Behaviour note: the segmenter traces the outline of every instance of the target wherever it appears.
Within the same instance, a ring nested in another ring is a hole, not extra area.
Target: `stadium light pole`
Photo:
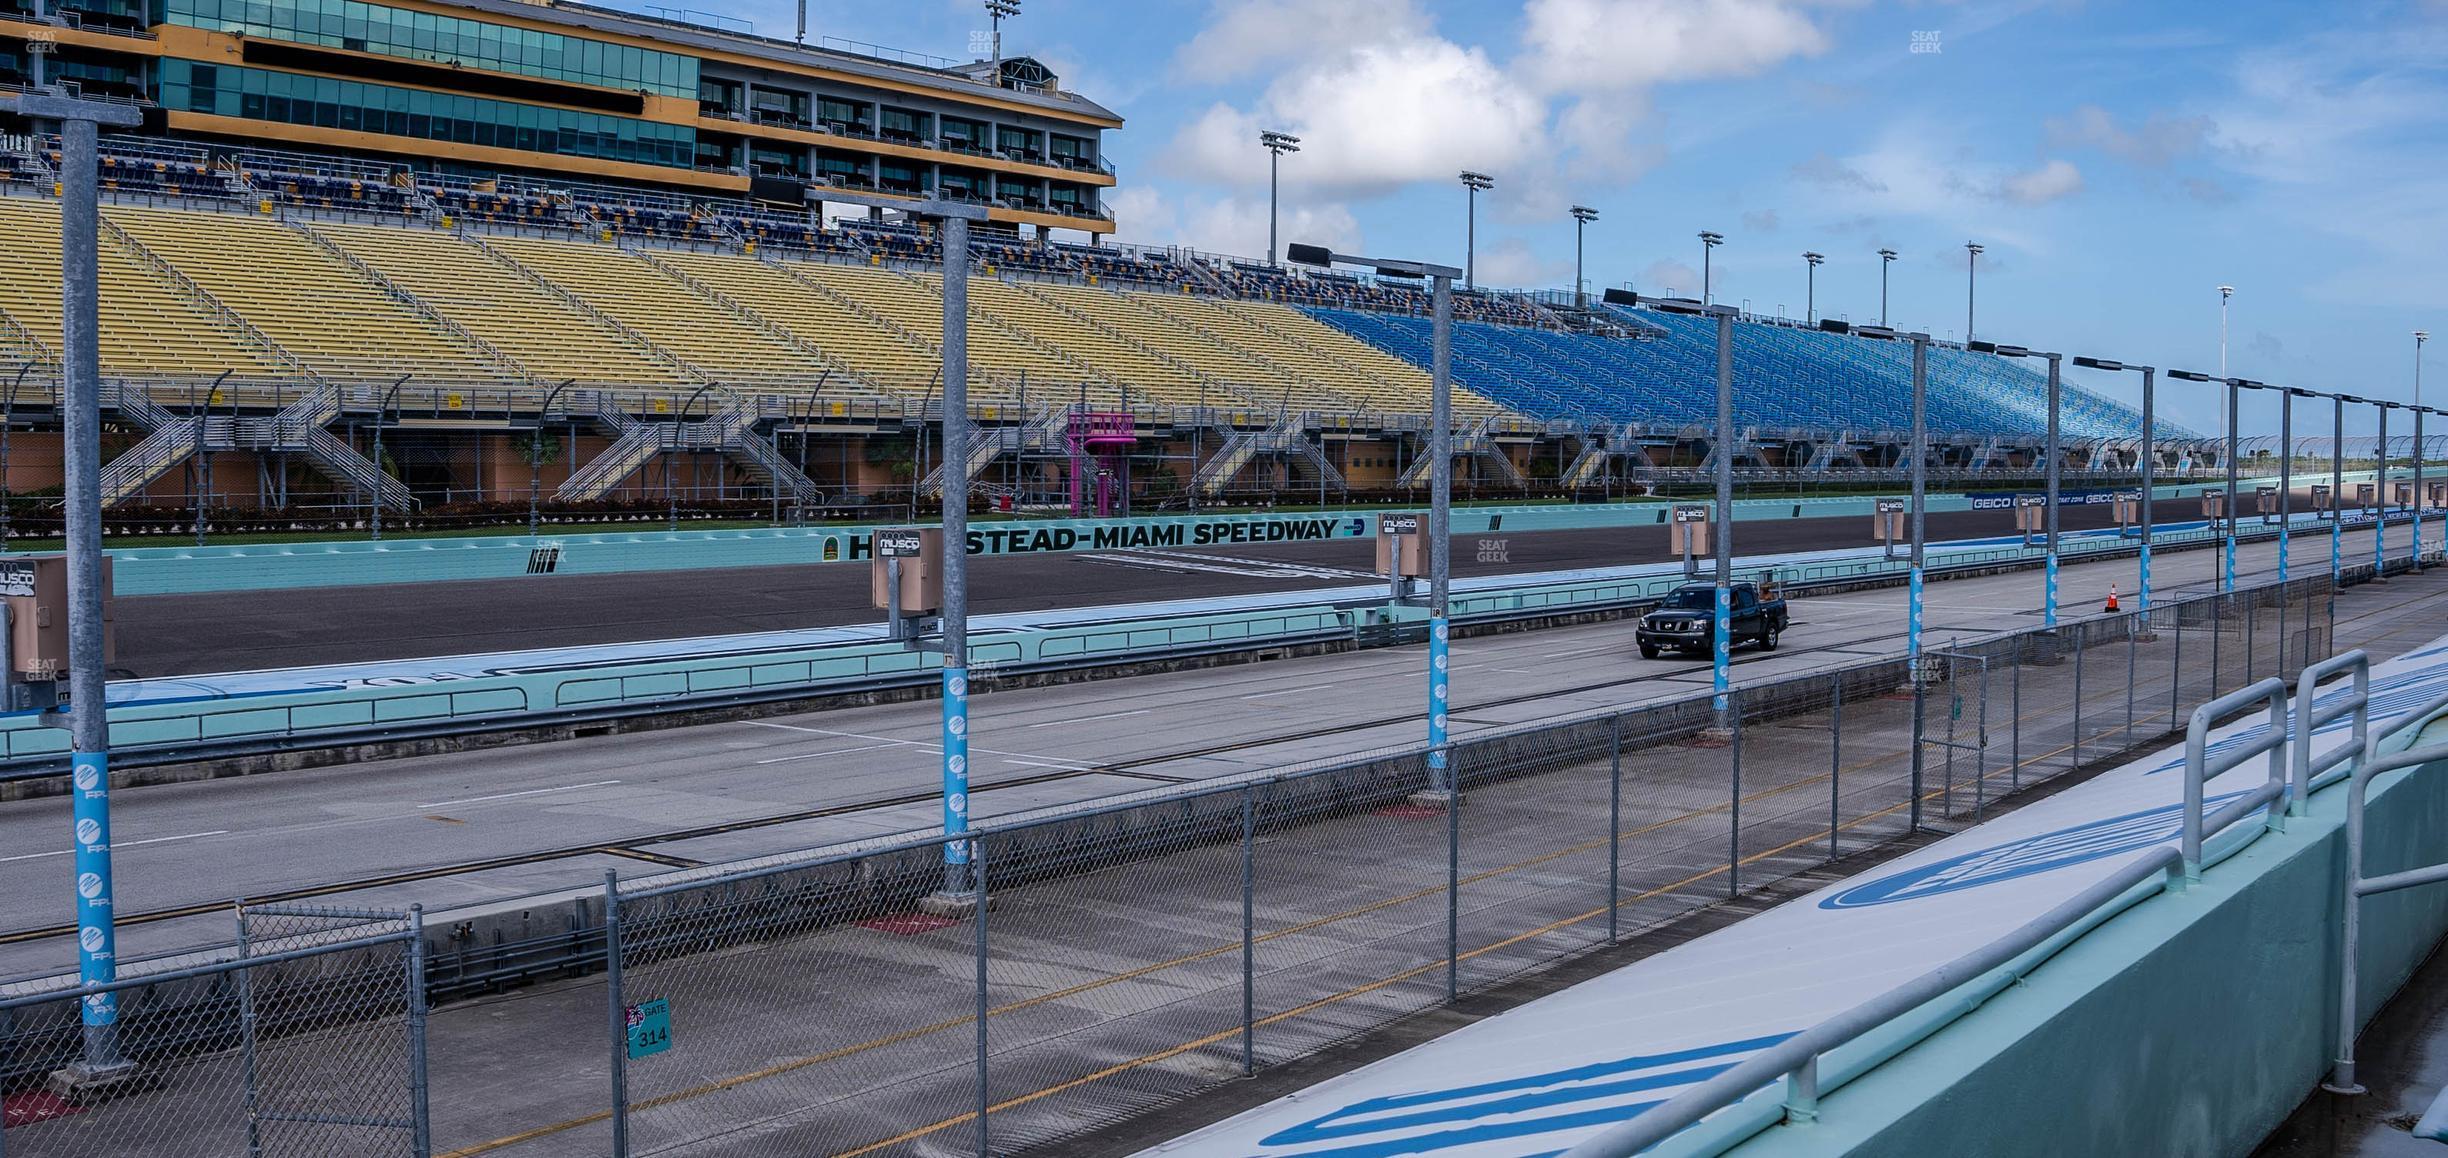
[[[1823,255],[1816,252],[1807,251],[1801,254],[1806,263],[1806,308],[1805,319],[1806,325],[1815,324],[1815,270],[1825,260]]]
[[[2058,597],[2060,562],[2061,424],[2061,353],[2030,350],[2026,347],[1971,341],[1966,348],[2014,358],[2044,358],[2047,362],[2046,420],[2044,477],[2046,538],[2044,568],[2044,627],[2054,628],[2058,621]]]
[[[1002,84],[1001,68],[1003,57],[1003,50],[1000,28],[1004,19],[1015,16],[1020,12],[1021,0],[984,0],[984,6],[991,16],[993,67],[991,74],[993,86],[1000,88]]]
[[[2420,569],[2422,559],[2423,461],[2422,417],[2426,411],[2422,405],[2421,390],[2422,349],[2428,338],[2427,331],[2417,329],[2414,333],[2414,386],[2412,411],[2414,424],[2413,469],[2414,501],[2412,505],[2412,557],[2415,568]]]
[[[945,834],[943,891],[923,900],[921,907],[945,916],[968,916],[981,901],[972,871],[971,842],[950,838],[971,831],[969,803],[967,640],[968,591],[967,586],[970,422],[967,397],[969,313],[967,303],[971,223],[988,220],[987,206],[938,199],[914,203],[904,199],[875,197],[839,190],[825,190],[822,199],[894,209],[938,222],[941,239],[941,346],[943,499],[942,503],[941,728],[942,827]],[[919,488],[912,484],[912,513]]]
[[[1713,250],[1724,242],[1723,234],[1704,230],[1697,235],[1703,244],[1703,293],[1701,301],[1704,306],[1712,303],[1712,260]]]
[[[1900,336],[1884,326],[1856,328],[1857,336],[1889,341],[1902,337],[1912,344],[1909,523],[1910,549],[1908,580],[1907,657],[1915,702],[1911,794],[1911,828],[1917,831],[1920,825],[1924,688],[1921,676],[1922,637],[1924,614],[1926,479],[1928,452],[1927,409],[1927,354],[1931,336],[1922,331]]]
[[[1450,578],[1449,533],[1452,477],[1451,404],[1452,281],[1464,271],[1451,267],[1417,261],[1375,258],[1335,253],[1325,247],[1295,243],[1287,251],[1289,261],[1312,266],[1348,265],[1370,269],[1380,276],[1430,280],[1432,304],[1432,392],[1430,424],[1431,504],[1428,533],[1430,583],[1428,748],[1429,800],[1450,807],[1458,797],[1458,785],[1451,773],[1447,750],[1449,688],[1448,613]]]
[[[2227,348],[2228,344],[2228,304],[2235,291],[2235,286],[2222,284],[2216,287],[2220,297],[2219,366],[2218,376],[2221,380],[2228,376]]]
[[[1460,173],[1459,178],[1466,188],[1466,263],[1464,269],[1464,284],[1466,288],[1475,289],[1475,215],[1476,193],[1492,189],[1494,180],[1491,175],[1467,170]]]
[[[2385,542],[2386,516],[2389,499],[2387,436],[2389,411],[2399,408],[2401,404],[2373,398],[2373,403],[2378,410],[2378,426],[2376,434],[2374,554],[2373,582],[2385,582]]]
[[[1278,260],[1279,183],[1280,158],[1286,153],[1295,153],[1299,151],[1300,138],[1275,130],[1261,130],[1260,143],[1270,154],[1270,205],[1268,263],[1270,267],[1280,268]]]
[[[1733,369],[1733,324],[1740,311],[1735,307],[1666,299],[1646,303],[1666,312],[1711,317],[1716,321],[1716,414],[1711,447],[1715,499],[1711,533],[1715,568],[1713,609],[1712,671],[1713,703],[1718,729],[1726,728],[1730,677],[1732,551]]]
[[[2147,365],[2130,365],[2115,360],[2077,356],[2071,359],[2079,367],[2109,371],[2138,371],[2142,376],[2142,400],[2139,460],[2140,483],[2139,500],[2140,542],[2138,550],[2139,576],[2136,606],[2146,614],[2152,607],[2151,567],[2153,551],[2156,459],[2155,434],[2155,368]]]
[[[1587,309],[1586,283],[1583,271],[1583,239],[1586,225],[1598,219],[1598,210],[1577,204],[1570,207],[1570,213],[1576,223],[1576,239],[1575,244],[1576,262],[1575,309]]]
[[[2278,391],[2281,401],[2280,479],[2278,505],[2280,518],[2277,542],[2277,573],[2281,584],[2288,579],[2290,538],[2288,519],[2290,513],[2292,444],[2291,439],[2291,422],[2292,400],[2297,391],[2253,380],[2239,379],[2236,384],[2243,389]]]
[[[69,665],[67,714],[71,741],[74,885],[80,982],[86,986],[107,985],[116,979],[109,803],[109,743],[105,680],[98,325],[98,139],[100,126],[133,127],[141,122],[137,109],[37,90],[17,95],[14,111],[33,121],[58,121],[61,141],[60,189],[64,403],[64,524],[67,572]],[[88,993],[81,1002],[82,1041],[78,1059],[53,1076],[55,1084],[88,1091],[126,1081],[136,1068],[119,1050],[116,994],[108,991]]]
[[[2343,490],[2343,417],[2347,403],[2362,401],[2352,396],[2333,394],[2332,453],[2332,479],[2330,512],[2331,534],[2331,575],[2333,589],[2342,582],[2342,512]]]
[[[1885,327],[1889,325],[1888,312],[1888,290],[1889,268],[1899,255],[1893,248],[1882,248],[1876,252],[1881,260],[1881,305],[1880,326]]]
[[[1967,252],[1967,323],[1965,333],[1967,346],[1974,338],[1974,308],[1976,292],[1977,266],[1977,257],[1985,251],[1985,247],[1978,243],[1968,242],[1964,245]]]
[[[2174,379],[2202,383],[2225,382],[2228,390],[2225,424],[2226,435],[2224,452],[2226,481],[2222,532],[2223,546],[2222,591],[2233,592],[2235,583],[2236,553],[2236,493],[2238,488],[2237,435],[2238,392],[2241,380],[2224,376],[2215,377],[2195,371],[2171,370],[2168,375]]]

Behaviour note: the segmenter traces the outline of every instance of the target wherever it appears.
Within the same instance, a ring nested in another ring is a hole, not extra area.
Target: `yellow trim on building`
[[[48,34],[57,44],[142,56],[159,56],[162,52],[160,44],[155,40],[40,24],[11,17],[0,17],[0,38],[29,39],[37,32]]]
[[[658,184],[690,186],[744,197],[749,187],[748,177],[665,166],[423,139],[173,110],[166,112],[168,126],[174,130],[242,138],[252,137],[347,151],[454,160],[514,170],[546,170],[582,176]]]

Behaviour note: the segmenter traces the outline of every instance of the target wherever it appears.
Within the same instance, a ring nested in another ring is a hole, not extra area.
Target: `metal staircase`
[[[1580,488],[1594,485],[1607,474],[1612,461],[1621,458],[1631,459],[1641,466],[1653,465],[1639,439],[1640,427],[1636,424],[1599,423],[1591,426],[1582,436],[1580,453],[1568,467],[1562,478],[1562,485],[1568,488]]]
[[[1005,454],[1018,454],[1026,451],[1059,452],[1065,448],[1064,439],[1070,408],[1058,408],[1031,416],[1018,425],[987,428],[971,426],[966,457],[966,477],[973,482],[991,465]],[[944,463],[931,470],[920,482],[921,494],[940,498],[946,484],[950,463]]]
[[[1478,462],[1498,486],[1523,486],[1526,482],[1494,438],[1498,415],[1488,415],[1453,439],[1452,454],[1456,460],[1467,459]],[[1398,479],[1398,485],[1408,487],[1424,486],[1433,467],[1433,455],[1422,454],[1409,465]]]
[[[649,422],[631,416],[607,393],[594,394],[592,417],[615,436],[613,443],[564,482],[555,494],[561,501],[593,501],[603,497],[658,455],[682,450],[720,453],[752,476],[779,486],[799,505],[816,505],[824,499],[821,491],[754,428],[762,416],[756,406],[723,392],[717,396],[724,407],[707,418],[688,422]]]
[[[236,451],[301,453],[321,473],[358,494],[376,494],[387,509],[406,511],[416,504],[407,487],[326,430],[341,410],[338,389],[325,384],[271,416],[175,415],[152,400],[143,390],[119,382],[103,387],[101,406],[147,431],[139,442],[106,465],[100,474],[102,503],[105,508],[127,501],[196,454]]]
[[[1283,459],[1299,474],[1305,469],[1309,480],[1342,490],[1347,483],[1316,442],[1307,437],[1316,423],[1312,413],[1286,414],[1262,431],[1233,431],[1224,446],[1198,469],[1192,484],[1200,495],[1217,496],[1252,463],[1263,457]]]

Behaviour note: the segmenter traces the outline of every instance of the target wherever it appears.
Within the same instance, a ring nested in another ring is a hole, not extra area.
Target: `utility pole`
[[[88,990],[81,1004],[82,1040],[78,1059],[53,1075],[53,1086],[72,1093],[92,1093],[126,1081],[136,1068],[119,1050],[116,991],[93,989],[116,982],[116,969],[109,800],[110,787],[104,632],[98,329],[98,139],[100,126],[134,127],[141,123],[137,109],[70,98],[58,92],[29,92],[17,97],[15,111],[32,121],[58,121],[62,143],[61,212],[65,465],[65,524],[70,662],[68,720],[71,737],[74,889],[80,981]]]

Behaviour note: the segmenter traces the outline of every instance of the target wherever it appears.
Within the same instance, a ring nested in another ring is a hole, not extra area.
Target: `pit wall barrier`
[[[867,562],[872,531],[901,522],[860,525],[709,530],[599,532],[361,540],[251,545],[138,547],[113,549],[115,592],[132,596],[745,567]],[[1098,520],[1051,519],[972,522],[972,555],[1001,555],[1092,550],[1227,548],[1243,544],[1374,538],[1377,509],[1334,512],[1183,516]],[[1674,503],[1660,499],[1630,502],[1456,508],[1453,518],[1455,534],[1529,532],[1663,524]],[[1737,500],[1736,521],[1869,516],[1875,496],[1825,498]],[[1929,496],[1927,510],[1940,513],[1975,509],[1973,497],[1950,494]],[[2156,488],[2161,499],[2185,498],[2222,484],[2190,483]],[[2109,489],[2064,491],[2066,505],[2108,501]]]
[[[113,682],[110,721],[114,765],[125,768],[730,707],[815,696],[883,692],[937,682],[940,656],[890,643],[876,627],[812,630],[803,646],[788,633],[768,633],[746,647],[722,637],[700,641],[685,655],[555,661],[553,652],[444,657],[412,666],[334,667]],[[1096,618],[987,616],[971,625],[972,672],[986,678],[1314,644],[1392,642],[1424,629],[1427,609],[1415,603],[1389,604],[1380,585],[1219,601],[1213,611],[1179,603],[1101,608]],[[1678,563],[1458,580],[1449,604],[1457,624],[1488,623],[1632,609],[1656,601],[1686,581]],[[1738,560],[1738,573],[1747,579],[1768,570],[1796,589],[1886,582],[1908,571],[1908,560],[1870,547]],[[66,764],[69,734],[28,711],[0,716],[0,783],[54,777]],[[2025,565],[2044,552],[2008,538],[1932,544],[1927,557],[1934,572]],[[2133,550],[2137,539],[2105,529],[2064,534],[2061,555],[2068,560]],[[2155,539],[2162,546],[2202,545],[2215,535],[2197,522],[2163,525]]]
[[[2089,1154],[2217,1155],[2251,1153],[2321,1081],[2337,1053],[2335,1019],[2344,868],[2346,787],[2336,784],[2312,794],[2307,815],[2289,818],[2284,832],[2265,832],[2188,888],[2139,904],[2097,927],[1972,1013],[1825,1097],[1818,1120],[1806,1127],[1769,1129],[1725,1153],[1757,1158],[1809,1155],[1976,1154],[1995,1156]],[[2430,887],[2365,898],[2363,905],[2358,1022],[2367,1024],[2448,931],[2448,889]],[[2367,872],[2382,873],[2433,863],[2448,825],[2448,775],[2431,766],[2376,781],[2366,821]],[[2383,752],[2408,748],[2422,732],[2437,743],[2448,726],[2404,729],[2381,745]],[[1653,1152],[1684,1154],[1673,1141]]]

